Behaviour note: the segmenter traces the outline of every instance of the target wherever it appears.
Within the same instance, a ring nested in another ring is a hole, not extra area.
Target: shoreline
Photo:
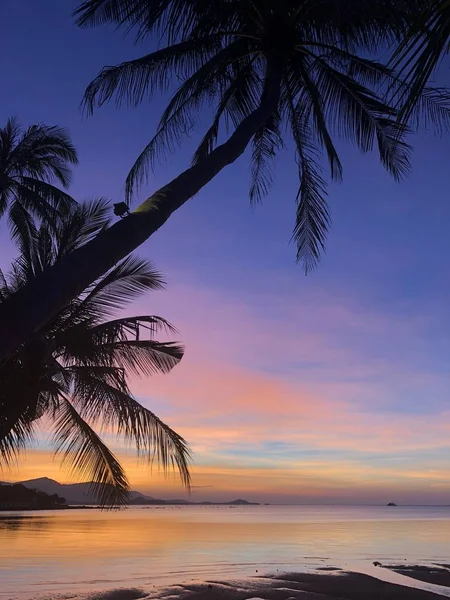
[[[324,573],[288,573],[266,576],[256,576],[243,580],[211,580],[201,583],[186,583],[178,585],[172,585],[152,591],[134,588],[127,588],[111,590],[95,595],[95,600],[295,600],[438,600],[450,595],[450,587],[443,590],[449,592],[442,595],[437,592],[388,582],[366,574],[350,571]]]
[[[348,569],[331,566],[324,566],[310,572],[295,572],[291,571],[267,574],[260,574],[244,577],[196,579],[186,580],[179,583],[149,583],[142,587],[131,587],[133,583],[129,582],[128,587],[111,587],[100,589],[71,590],[70,600],[437,600],[450,597],[450,564],[443,563],[435,566],[411,565],[389,565],[371,566],[359,571],[352,567]],[[65,590],[60,589],[36,594],[15,596],[14,600],[52,600],[56,597],[69,598]],[[0,590],[0,598],[5,597]]]
[[[15,508],[0,507],[0,513],[15,513],[32,512],[55,511],[61,511],[78,509],[93,510],[102,510],[100,506],[88,505],[62,505],[64,506],[41,507],[38,508],[34,507],[29,507],[25,506],[21,508],[13,507]]]

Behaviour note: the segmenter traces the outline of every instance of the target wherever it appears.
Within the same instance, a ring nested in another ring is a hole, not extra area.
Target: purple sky
[[[245,157],[218,176],[205,190],[181,209],[139,252],[152,259],[166,275],[169,290],[151,296],[140,305],[174,322],[187,346],[187,356],[172,374],[136,385],[138,397],[189,440],[195,452],[194,484],[213,486],[202,491],[202,497],[221,497],[230,487],[252,499],[267,501],[389,501],[450,503],[449,309],[449,209],[448,197],[450,137],[423,133],[411,137],[415,149],[410,177],[401,184],[395,184],[379,165],[376,155],[362,155],[344,143],[340,146],[344,167],[344,184],[329,188],[333,225],[322,266],[306,278],[295,262],[295,247],[289,243],[294,218],[295,172],[289,151],[279,156],[274,189],[263,205],[251,209],[248,200],[249,164]],[[135,158],[153,133],[165,100],[159,96],[136,110],[106,106],[86,120],[78,109],[85,87],[101,68],[144,53],[112,29],[78,30],[69,15],[77,3],[57,0],[5,0],[0,4],[2,93],[0,97],[0,123],[15,114],[25,126],[39,121],[68,127],[81,156],[71,191],[77,199],[101,195],[122,201],[124,180]],[[190,142],[172,158],[158,168],[142,195],[142,199],[189,164]],[[138,469],[128,456],[131,480],[142,489],[164,493],[170,485]],[[17,477],[48,474],[48,456],[44,450],[29,455]],[[6,267],[11,255],[6,222],[0,223],[1,265]]]

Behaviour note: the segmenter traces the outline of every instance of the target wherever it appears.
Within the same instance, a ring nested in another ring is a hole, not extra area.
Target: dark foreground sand
[[[444,597],[430,592],[387,583],[366,575],[355,573],[342,573],[338,574],[285,574],[275,577],[256,577],[246,581],[232,582],[212,581],[202,584],[197,584],[169,587],[165,591],[149,595],[133,595],[128,598],[122,596],[120,600],[137,600],[141,598],[149,598],[163,600],[248,600],[252,599],[275,600],[329,600],[333,599],[346,600],[438,600]]]

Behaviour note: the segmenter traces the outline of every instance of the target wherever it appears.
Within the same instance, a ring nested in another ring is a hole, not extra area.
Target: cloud
[[[141,401],[188,440],[194,452],[194,485],[214,487],[207,493],[217,498],[230,488],[247,493],[284,496],[346,493],[346,486],[359,487],[359,495],[388,485],[396,489],[402,485],[443,486],[443,461],[450,450],[450,413],[443,401],[447,396],[448,383],[446,374],[433,371],[423,359],[428,345],[426,316],[418,319],[383,313],[347,297],[316,289],[302,293],[300,300],[293,293],[270,292],[262,299],[235,294],[232,298],[221,291],[181,283],[172,286],[167,293],[154,295],[152,311],[174,321],[186,346],[186,355],[171,374],[133,382],[133,390]],[[131,481],[137,485],[150,486],[149,474],[126,452],[125,458]],[[173,489],[167,482],[154,475],[153,484],[162,493]],[[31,464],[27,458],[27,473],[35,473],[39,463],[35,455]],[[56,472],[46,459],[41,471]],[[149,306],[142,304],[135,309],[141,313],[149,312]],[[302,480],[301,493],[295,486]]]

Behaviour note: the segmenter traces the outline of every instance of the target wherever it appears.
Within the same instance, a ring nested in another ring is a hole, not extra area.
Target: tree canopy
[[[0,129],[0,218],[7,212],[10,227],[13,238],[19,238],[22,231],[33,226],[33,218],[37,217],[50,222],[67,211],[74,202],[70,195],[54,184],[58,184],[67,189],[71,180],[71,166],[79,163],[76,150],[67,131],[61,127],[42,124],[32,125],[25,129],[21,127],[17,119],[9,118],[5,126]]]
[[[62,454],[64,463],[80,478],[93,482],[93,490],[101,504],[117,506],[126,502],[129,483],[120,462],[102,438],[101,434],[118,435],[136,447],[138,454],[165,470],[176,467],[184,485],[189,486],[189,451],[185,440],[135,399],[129,388],[129,378],[169,372],[182,359],[183,347],[177,343],[156,341],[157,334],[172,334],[176,331],[164,318],[149,315],[123,317],[123,311],[130,302],[147,291],[162,288],[162,277],[150,262],[130,256],[88,287],[6,360],[0,366],[0,457],[7,465],[18,456],[19,451],[29,445],[41,422],[52,430],[51,440],[57,452]],[[31,225],[16,235],[20,254],[7,275],[0,271],[0,304],[28,282],[96,235],[108,225],[111,208],[105,199],[71,205],[64,219],[59,219],[55,226],[44,222],[38,226]]]

